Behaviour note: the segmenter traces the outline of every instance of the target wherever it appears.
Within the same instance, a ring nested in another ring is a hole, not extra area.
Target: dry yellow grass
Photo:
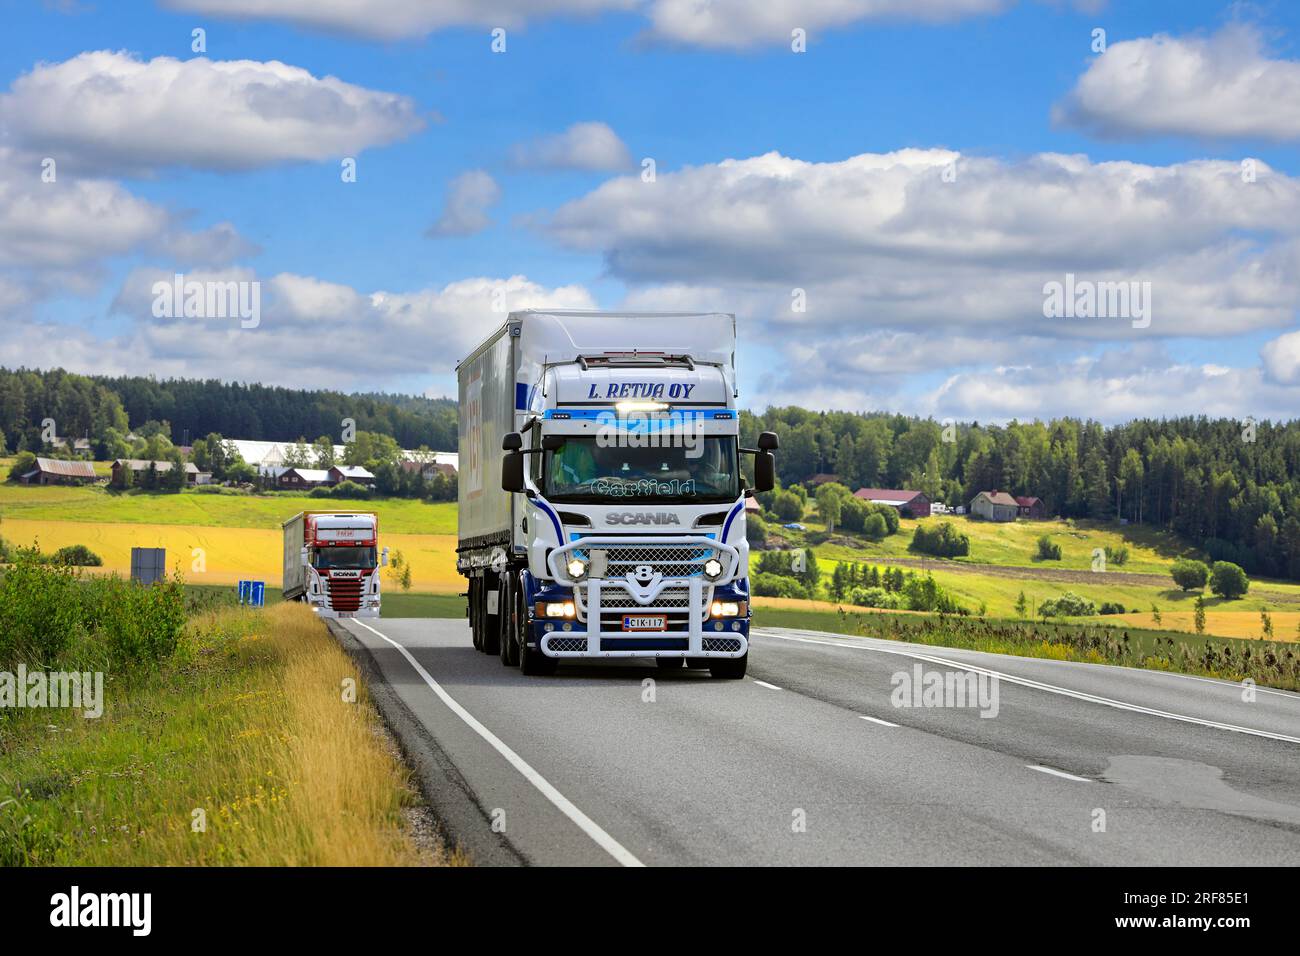
[[[1263,627],[1259,611],[1207,611],[1205,632],[1212,636],[1253,639],[1263,638]],[[1155,623],[1150,612],[1109,616],[1101,619],[1108,622],[1122,622],[1133,626],[1152,629],[1195,632],[1194,613],[1190,611],[1162,611],[1160,624]],[[1300,625],[1300,612],[1278,612],[1268,612],[1273,624],[1273,640],[1294,642],[1300,639],[1297,629]]]
[[[193,618],[173,660],[155,673],[109,676],[103,717],[89,721],[71,712],[20,714],[4,729],[5,761],[0,777],[10,798],[0,814],[0,861],[7,865],[136,866],[178,865],[345,866],[455,865],[466,861],[441,846],[349,657],[304,605],[280,604],[260,612],[229,608]]]
[[[187,583],[225,585],[249,578],[265,580],[270,587],[279,587],[282,573],[282,536],[277,530],[180,525],[74,522],[52,522],[6,518],[0,528],[7,540],[26,547],[37,541],[46,553],[67,545],[84,544],[104,560],[104,570],[129,574],[131,547],[166,547],[169,568],[179,567]],[[412,567],[412,589],[428,593],[455,593],[463,589],[463,581],[455,572],[455,535],[386,534],[381,532],[381,545],[393,551],[401,550]],[[202,571],[193,550],[202,548]]]

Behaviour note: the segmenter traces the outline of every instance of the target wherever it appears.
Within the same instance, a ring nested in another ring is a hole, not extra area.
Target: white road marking
[[[355,623],[370,631],[398,650],[445,705],[499,753],[558,809],[595,842],[623,866],[640,867],[645,865],[562,794],[540,774],[448,694],[405,647],[358,619],[352,619]]]
[[[960,670],[991,676],[1003,681],[1114,708],[1212,728],[1286,742],[1300,744],[1300,737],[1224,723],[1156,709],[1086,693],[970,664],[906,650],[882,647],[877,644],[851,643],[760,632],[764,636],[788,641],[879,652],[925,661]]]
[[[776,685],[757,679],[752,679],[754,684],[773,690],[779,690],[783,689]]]
[[[859,715],[860,719],[864,720],[887,727],[895,728],[899,726],[899,725],[875,717],[864,715]]]
[[[1090,783],[1094,781],[1089,779],[1064,772],[1050,767],[1039,765],[1025,765],[1030,769],[1073,781]]]

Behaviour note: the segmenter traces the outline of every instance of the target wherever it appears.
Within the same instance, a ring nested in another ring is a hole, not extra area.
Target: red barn
[[[899,510],[901,516],[917,518],[929,517],[931,513],[931,503],[926,495],[918,491],[869,488],[860,488],[854,494],[855,498],[878,504],[886,504]]]

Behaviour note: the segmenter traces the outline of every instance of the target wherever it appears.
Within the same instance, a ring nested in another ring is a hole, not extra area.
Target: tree
[[[11,465],[8,477],[8,481],[17,481],[19,477],[31,471],[36,468],[36,455],[28,451],[23,451],[18,454]]]
[[[834,482],[827,482],[818,487],[815,497],[819,516],[825,524],[828,532],[832,532],[840,519],[844,500],[852,496],[846,487]]]
[[[1023,590],[1021,590],[1015,603],[1015,609],[1018,617],[1024,618],[1026,615],[1028,604],[1026,596]]]
[[[1049,535],[1045,534],[1038,538],[1037,543],[1037,555],[1040,560],[1061,560],[1062,556],[1062,550],[1059,544],[1054,543]]]
[[[1225,561],[1217,561],[1213,566],[1209,578],[1210,589],[1213,593],[1227,600],[1232,600],[1242,597],[1249,591],[1249,580],[1244,570],[1237,564]]]
[[[869,538],[875,540],[879,540],[886,536],[888,529],[884,517],[879,513],[872,513],[865,520],[863,524],[863,533]]]
[[[312,446],[315,462],[314,468],[327,469],[335,465],[334,444],[329,435],[322,435],[316,439]]]
[[[1209,577],[1209,568],[1202,562],[1193,559],[1179,558],[1173,564],[1171,568],[1171,575],[1174,582],[1180,589],[1186,592],[1203,590]]]
[[[161,484],[164,489],[169,491],[178,492],[184,488],[186,481],[186,474],[183,460],[179,451],[173,448],[167,456],[167,460],[170,465],[169,469],[161,474]]]
[[[284,464],[288,467],[311,467],[313,463],[313,455],[306,442],[305,437],[299,437],[295,443],[288,448],[284,456]]]
[[[1194,624],[1195,630],[1198,635],[1203,635],[1206,627],[1206,618],[1205,601],[1203,595],[1198,595],[1194,607]]]

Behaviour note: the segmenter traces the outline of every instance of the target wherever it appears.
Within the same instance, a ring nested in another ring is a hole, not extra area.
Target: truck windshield
[[[376,547],[354,546],[343,546],[341,547],[318,547],[315,552],[314,567],[319,570],[372,569],[376,564]]]
[[[693,447],[619,447],[600,442],[596,437],[571,436],[559,450],[546,452],[543,470],[543,491],[551,501],[587,502],[630,501],[655,502],[732,502],[740,495],[737,440],[735,436],[714,436],[701,438]]]

